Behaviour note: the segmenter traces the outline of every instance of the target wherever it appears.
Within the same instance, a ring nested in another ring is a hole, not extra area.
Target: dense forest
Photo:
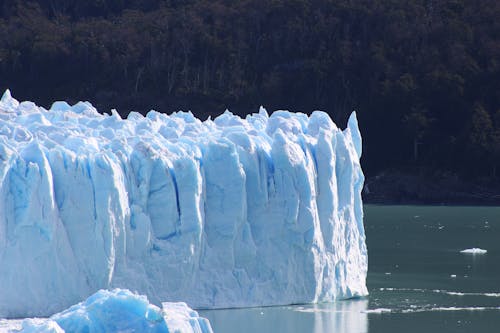
[[[101,112],[115,108],[124,115],[133,110],[143,112],[153,109],[163,112],[190,110],[199,117],[216,116],[227,108],[240,115],[257,111],[261,104],[269,110],[284,109],[309,113],[318,109],[327,111],[340,127],[344,127],[348,116],[353,110],[357,111],[364,140],[363,167],[369,176],[390,169],[428,169],[456,175],[465,179],[500,179],[500,0],[214,0],[55,0],[35,1],[3,0],[0,7],[0,89],[10,88],[17,99],[30,100],[47,107],[55,100],[90,100]]]

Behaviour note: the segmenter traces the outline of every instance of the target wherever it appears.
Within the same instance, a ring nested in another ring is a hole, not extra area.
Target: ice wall
[[[351,115],[346,130],[339,130],[326,113],[316,111],[311,115],[278,111],[269,116],[265,110],[242,119],[227,112],[213,120],[199,121],[191,113],[179,112],[169,116],[151,110],[145,117],[133,112],[124,120],[114,110],[111,115],[100,114],[87,102],[71,106],[64,102],[55,102],[49,111],[30,102],[18,103],[7,90],[0,101],[0,317],[50,315],[84,299],[97,290],[116,287],[127,288],[145,294],[158,305],[161,301],[184,301],[194,308],[233,307],[318,302],[367,294],[365,283],[367,263],[361,195],[364,178],[360,167],[361,139],[355,114]]]

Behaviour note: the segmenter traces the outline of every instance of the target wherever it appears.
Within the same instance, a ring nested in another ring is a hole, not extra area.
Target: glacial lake
[[[219,310],[199,311],[200,315],[209,318],[215,333],[270,332],[274,333],[287,332],[321,333],[402,332],[406,333],[417,332],[485,332],[500,331],[500,207],[399,206],[365,205],[365,226],[369,258],[369,269],[367,283],[370,295],[364,298],[327,304]],[[487,249],[487,254],[464,254],[459,251],[470,248]]]

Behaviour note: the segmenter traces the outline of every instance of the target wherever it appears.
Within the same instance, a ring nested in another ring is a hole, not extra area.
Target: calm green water
[[[315,332],[355,333],[360,332],[500,332],[500,207],[439,207],[417,206],[380,206],[366,205],[365,210],[365,225],[369,255],[369,270],[367,282],[370,296],[364,299],[343,301],[332,304],[204,311],[200,311],[200,315],[207,317],[216,333],[235,332]],[[461,254],[460,250],[476,247],[488,250],[487,254],[479,255]]]

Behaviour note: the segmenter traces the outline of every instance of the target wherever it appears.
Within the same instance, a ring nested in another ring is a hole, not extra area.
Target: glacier
[[[0,317],[48,316],[82,300],[100,289],[125,288],[144,294],[154,303],[182,301],[194,308],[222,308],[323,302],[366,295],[367,250],[365,240],[361,194],[364,178],[360,165],[362,143],[355,112],[349,119],[346,129],[340,130],[325,112],[316,111],[310,114],[276,111],[269,115],[265,109],[241,119],[227,111],[214,119],[199,120],[189,112],[176,112],[170,115],[152,111],[145,116],[132,111],[125,120],[115,110],[101,115],[88,101],[71,105],[57,101],[48,110],[31,102],[18,102],[7,89],[0,101]]]

